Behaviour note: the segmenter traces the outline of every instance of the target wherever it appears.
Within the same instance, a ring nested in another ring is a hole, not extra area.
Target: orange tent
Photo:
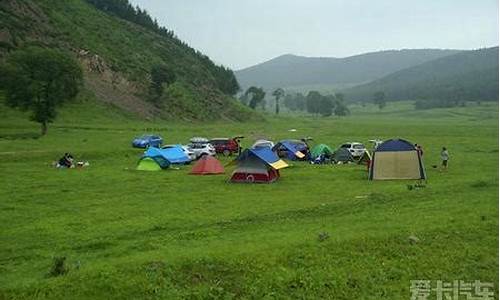
[[[190,174],[197,175],[222,174],[224,173],[224,169],[221,163],[215,158],[213,156],[205,155],[200,158],[193,167],[190,173]]]

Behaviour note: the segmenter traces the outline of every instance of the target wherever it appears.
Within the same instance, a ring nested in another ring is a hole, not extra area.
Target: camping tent
[[[384,142],[378,146],[373,155],[370,168],[369,177],[370,180],[401,179],[426,179],[425,169],[420,155],[411,142],[400,139],[392,139]]]
[[[301,141],[291,140],[284,140],[279,142],[273,147],[273,151],[277,152],[279,157],[284,157],[291,160],[300,159],[306,159],[308,152],[308,145]]]
[[[152,147],[148,148],[144,153],[144,156],[151,157],[155,157],[160,156],[166,159],[172,164],[183,164],[191,162],[189,158],[184,152],[184,151],[180,145],[175,145],[175,146],[163,149]]]
[[[136,168],[137,170],[148,171],[158,171],[167,168],[170,164],[170,162],[164,158],[160,156],[151,157],[147,156],[143,156],[139,161]]]
[[[215,158],[213,156],[205,155],[200,158],[193,167],[190,173],[190,174],[197,175],[219,174],[223,174],[224,173],[224,169],[221,163]]]
[[[353,162],[354,160],[352,155],[347,148],[338,148],[333,154],[331,159],[337,163],[341,162],[342,163]]]
[[[332,149],[328,146],[324,144],[317,144],[311,151],[311,157],[313,160],[317,158],[321,155],[326,155],[324,156],[330,157],[333,153]]]
[[[263,148],[247,149],[240,154],[233,162],[237,163],[237,167],[232,174],[231,181],[234,182],[261,183],[272,183],[280,177],[279,170],[288,166],[285,162],[280,159],[270,148],[262,147]]]

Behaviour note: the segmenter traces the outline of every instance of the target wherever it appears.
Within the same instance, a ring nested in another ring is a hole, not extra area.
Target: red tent
[[[215,158],[213,156],[205,155],[200,158],[193,167],[190,173],[190,174],[197,175],[222,174],[224,173],[224,169],[221,163]]]

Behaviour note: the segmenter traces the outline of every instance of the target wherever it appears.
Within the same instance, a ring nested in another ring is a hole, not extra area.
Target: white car
[[[183,151],[188,157],[191,161],[196,160],[197,157],[196,156],[194,152],[190,150],[187,146],[181,145],[180,145],[183,150]],[[180,146],[178,145],[166,145],[161,147],[163,149],[165,149]]]
[[[258,140],[253,144],[251,148],[254,148],[267,147],[272,149],[275,145],[272,141],[261,139],[259,140]]]
[[[356,142],[348,142],[341,145],[340,148],[344,148],[348,149],[351,154],[354,158],[358,158],[362,156],[365,152],[366,150],[366,146],[365,148],[364,144]]]
[[[190,140],[190,144],[186,146],[188,150],[193,152],[196,159],[198,159],[203,156],[206,155],[214,156],[216,155],[216,151],[212,144],[210,144],[208,139],[199,137],[195,137]]]

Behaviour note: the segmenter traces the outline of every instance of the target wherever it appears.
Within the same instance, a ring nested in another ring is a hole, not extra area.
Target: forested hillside
[[[216,65],[206,56],[190,47],[175,36],[173,32],[160,26],[145,11],[131,6],[127,0],[75,0],[61,1],[39,0],[6,0],[0,2],[0,58],[4,58],[11,52],[29,45],[38,45],[45,47],[62,49],[71,52],[80,62],[84,72],[85,88],[93,93],[99,100],[107,102],[145,118],[212,119],[224,118],[241,120],[251,118],[254,114],[231,97],[240,89],[233,73],[230,69]]]
[[[498,101],[498,47],[463,52],[431,61],[396,72],[373,82],[344,90],[347,100],[371,101],[375,93],[383,93],[385,100],[389,101],[398,100],[420,100],[417,106],[421,107],[452,106],[464,101]]]
[[[236,72],[239,83],[244,88],[254,85],[270,89],[278,87],[296,87],[312,85],[329,85],[333,87],[342,87],[355,85],[368,82],[405,68],[416,65],[438,58],[457,53],[457,50],[415,49],[413,50],[392,50],[369,53],[342,58],[320,57],[307,57],[291,55],[284,55],[271,60]]]

